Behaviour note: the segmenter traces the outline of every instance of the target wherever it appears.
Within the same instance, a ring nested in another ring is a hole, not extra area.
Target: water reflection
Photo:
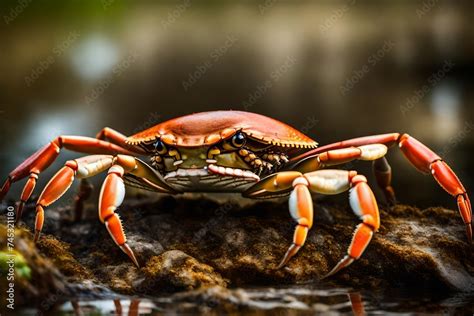
[[[260,315],[279,315],[314,314],[343,315],[352,314],[358,316],[369,314],[399,314],[403,313],[474,314],[474,298],[468,293],[452,293],[447,296],[436,297],[433,293],[401,293],[394,289],[390,292],[366,291],[357,291],[343,288],[329,289],[320,289],[307,285],[301,285],[297,287],[283,288],[248,288],[224,289],[218,287],[154,297],[140,298],[131,298],[125,297],[112,299],[108,298],[91,300],[77,300],[66,302],[59,306],[55,314],[64,315],[145,315],[178,314],[201,315],[243,314]],[[25,314],[37,314],[32,310],[27,310]]]
[[[90,315],[94,314],[112,315],[123,316],[121,315],[135,316],[147,314],[151,314],[152,312],[157,310],[155,305],[151,301],[138,299],[124,300],[114,299],[116,300],[104,301],[89,301],[85,302],[73,301],[66,303],[61,307],[61,311],[65,313],[72,313],[76,316]]]
[[[271,313],[277,311],[281,314],[292,314],[297,311],[328,313],[336,314],[352,312],[356,316],[366,315],[363,299],[361,293],[349,291],[343,289],[330,291],[289,289],[282,290],[268,289],[250,290],[238,289],[235,296],[222,300],[223,297],[201,297],[196,299],[191,296],[187,298],[185,293],[180,293],[170,297],[153,299],[125,299],[82,301],[75,300],[65,303],[59,307],[59,311],[64,314],[78,316],[94,314],[128,316],[155,314],[162,312],[219,314],[230,309],[250,312],[257,315]]]

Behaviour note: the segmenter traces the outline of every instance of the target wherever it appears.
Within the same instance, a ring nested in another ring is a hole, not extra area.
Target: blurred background
[[[36,150],[60,134],[94,135],[103,127],[108,126],[130,135],[167,119],[199,111],[222,109],[246,110],[270,116],[295,126],[322,144],[355,137],[388,132],[408,132],[440,153],[456,171],[468,189],[474,190],[472,157],[474,142],[474,12],[471,1],[284,1],[120,1],[112,0],[90,1],[55,1],[7,0],[0,3],[0,175],[4,178],[16,166]],[[388,156],[394,171],[394,183],[401,201],[421,206],[440,205],[455,208],[454,200],[442,191],[430,177],[418,174],[395,147]],[[361,162],[352,166],[370,175],[370,164]],[[57,169],[67,159],[78,155],[67,153],[51,169]],[[43,186],[51,171],[41,176]],[[12,192],[18,194],[22,187],[16,184]]]

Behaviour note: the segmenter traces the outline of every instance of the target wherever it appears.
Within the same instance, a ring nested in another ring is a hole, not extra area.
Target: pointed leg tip
[[[470,223],[466,224],[466,230],[467,238],[469,243],[472,244],[473,233],[472,232],[472,225],[473,224]]]
[[[324,276],[323,276],[321,280],[323,280],[335,274],[341,270],[347,267],[355,261],[355,259],[351,257],[346,255],[341,261],[339,261],[337,265],[329,272]]]
[[[286,265],[287,262],[284,260],[282,260],[277,266],[275,269],[276,270],[278,270],[282,268]]]
[[[127,243],[123,243],[125,244],[120,245],[120,247],[124,253],[126,253],[128,256],[130,258],[137,268],[140,268],[140,266],[135,256],[133,251]]]
[[[18,205],[17,211],[16,213],[15,224],[18,224],[21,219],[23,210],[24,208],[25,203],[24,201],[20,201]]]
[[[8,192],[11,184],[12,180],[9,176],[6,181],[4,183],[0,190],[0,201],[3,201],[4,198]]]
[[[41,232],[37,230],[35,230],[34,241],[34,243],[37,243],[39,239],[40,235]]]
[[[276,270],[283,268],[289,261],[299,250],[302,247],[295,244],[292,244],[288,249],[283,258],[279,264],[276,268]]]

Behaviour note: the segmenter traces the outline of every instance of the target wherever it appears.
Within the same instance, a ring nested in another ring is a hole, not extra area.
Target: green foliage
[[[23,255],[16,251],[10,252],[0,251],[0,274],[4,275],[8,275],[10,267],[10,262],[14,259],[14,267],[15,277],[17,277],[30,280],[31,276],[31,270],[24,258]]]

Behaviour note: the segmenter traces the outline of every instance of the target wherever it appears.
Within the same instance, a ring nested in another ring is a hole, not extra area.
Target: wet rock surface
[[[137,269],[113,242],[104,226],[97,218],[95,207],[92,202],[87,203],[85,218],[79,222],[73,222],[73,212],[68,205],[47,209],[44,232],[36,248],[31,241],[32,235],[27,230],[33,227],[34,212],[30,204],[24,215],[24,222],[17,236],[25,245],[17,248],[34,271],[29,282],[37,284],[46,277],[58,280],[57,288],[65,287],[63,283],[92,284],[120,294],[156,296],[165,293],[216,287],[222,289],[243,286],[285,286],[307,283],[328,287],[348,287],[381,292],[396,289],[417,292],[447,293],[454,291],[470,293],[474,292],[474,262],[473,247],[467,243],[463,224],[456,211],[438,207],[421,210],[412,206],[399,205],[388,207],[381,206],[382,225],[361,259],[331,278],[320,280],[345,254],[358,220],[347,205],[326,200],[315,201],[315,223],[308,236],[306,244],[284,269],[275,269],[291,242],[294,225],[289,215],[286,201],[243,201],[238,195],[218,196],[185,195],[179,197],[137,198],[127,199],[119,210],[129,242],[141,266]],[[38,261],[49,268],[36,272]],[[27,292],[24,297],[35,297],[39,293]],[[91,287],[75,288],[85,294]],[[42,291],[56,291],[56,289],[42,289]]]
[[[2,246],[0,250],[0,287],[2,304],[0,310],[11,304],[15,306],[29,304],[48,304],[48,302],[44,302],[44,298],[51,293],[55,293],[72,294],[67,282],[63,275],[55,265],[48,259],[44,257],[34,245],[29,232],[24,229],[16,229],[2,224],[0,227],[0,239]],[[65,263],[64,273],[68,273],[69,265]],[[11,238],[13,229],[15,231],[13,239],[6,239]],[[15,247],[9,248],[12,244]],[[9,298],[13,300],[6,300]]]

